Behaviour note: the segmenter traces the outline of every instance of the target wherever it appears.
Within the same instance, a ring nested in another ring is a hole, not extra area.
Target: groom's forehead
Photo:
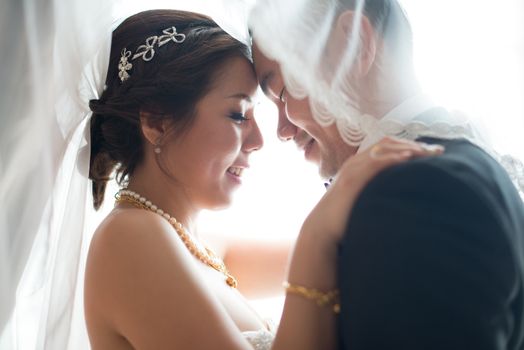
[[[259,79],[259,83],[262,90],[266,95],[269,93],[268,88],[268,86],[274,77],[275,73],[274,71],[270,71],[266,73],[261,77]]]
[[[272,83],[279,72],[279,66],[277,62],[268,58],[268,57],[264,55],[256,45],[254,45],[253,52],[253,56],[256,74],[261,88],[266,95],[271,92],[269,90],[271,82]]]

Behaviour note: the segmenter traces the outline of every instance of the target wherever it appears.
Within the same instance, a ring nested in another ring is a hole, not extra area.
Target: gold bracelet
[[[307,288],[303,286],[293,285],[287,282],[284,282],[283,285],[287,293],[289,293],[301,296],[307,299],[315,301],[319,306],[332,305],[333,312],[337,314],[340,313],[339,290],[335,289],[327,292],[323,292],[316,289]]]

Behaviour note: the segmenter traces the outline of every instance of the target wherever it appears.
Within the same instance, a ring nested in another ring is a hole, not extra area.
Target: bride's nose
[[[260,150],[263,146],[263,137],[260,130],[258,125],[255,120],[251,120],[251,126],[243,143],[242,150],[246,152],[250,152]]]

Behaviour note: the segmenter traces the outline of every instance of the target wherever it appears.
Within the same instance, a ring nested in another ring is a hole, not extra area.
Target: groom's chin
[[[322,179],[326,181],[335,177],[335,176],[338,171],[338,167],[333,164],[327,161],[322,161],[318,162],[319,174]]]

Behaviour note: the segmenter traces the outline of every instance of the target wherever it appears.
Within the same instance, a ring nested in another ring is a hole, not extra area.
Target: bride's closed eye
[[[251,119],[246,117],[241,113],[232,113],[228,116],[237,124],[241,124],[246,121],[250,120]]]

